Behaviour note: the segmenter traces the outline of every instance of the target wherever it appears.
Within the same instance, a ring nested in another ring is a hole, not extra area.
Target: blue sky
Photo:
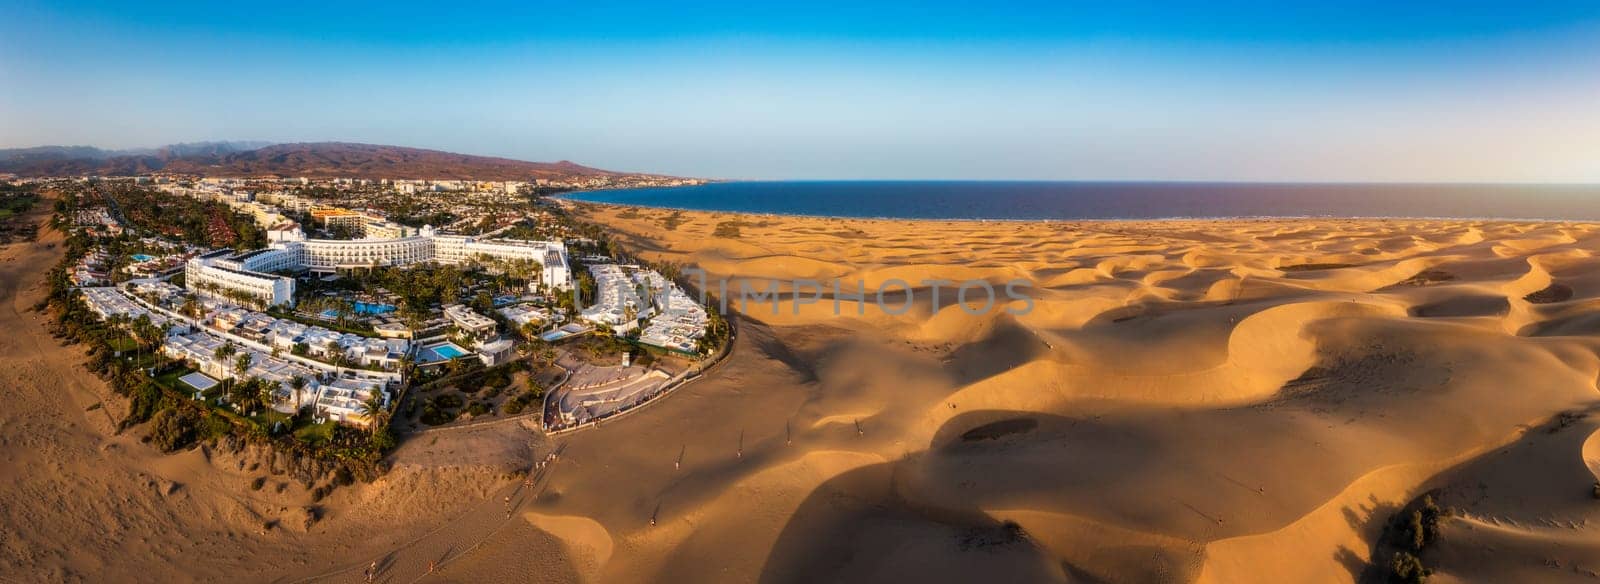
[[[889,178],[1600,182],[1600,3],[1483,3],[1026,3],[962,2],[650,3],[564,2],[480,3],[169,3],[0,1],[0,146],[75,144],[122,147],[217,139],[373,142],[536,160],[568,159],[600,167],[726,178]]]

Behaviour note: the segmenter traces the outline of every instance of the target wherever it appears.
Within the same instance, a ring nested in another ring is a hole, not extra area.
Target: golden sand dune
[[[1593,402],[1600,361],[1586,338],[1552,335],[1600,324],[1584,294],[1550,305],[1522,298],[1551,286],[1552,273],[1584,290],[1594,226],[1453,221],[1391,221],[1021,224],[874,221],[772,218],[740,235],[768,250],[804,249],[808,267],[789,274],[767,261],[748,271],[716,250],[707,220],[694,213],[673,233],[598,208],[592,218],[627,232],[646,256],[708,267],[713,279],[827,274],[853,279],[1032,279],[1033,313],[979,315],[919,302],[905,315],[861,314],[780,300],[748,309],[739,357],[785,364],[799,385],[709,379],[630,423],[695,431],[670,416],[714,417],[746,428],[745,449],[728,463],[752,478],[816,451],[871,453],[885,461],[793,481],[782,492],[811,491],[758,563],[709,550],[640,546],[632,554],[716,566],[769,581],[862,580],[890,574],[956,581],[969,569],[1031,580],[1349,581],[1361,577],[1388,513],[1556,414]],[[710,394],[722,392],[803,398],[795,409],[760,413],[723,409]],[[750,479],[729,479],[698,508],[663,513],[691,523],[744,504],[731,490]],[[631,433],[619,424],[608,432],[571,438],[573,453],[584,453],[589,439],[615,446]],[[751,440],[763,418],[782,418],[784,439]],[[1564,505],[1583,505],[1592,478],[1574,477]],[[907,566],[911,552],[939,571]],[[1546,336],[1516,336],[1523,328]]]
[[[1382,576],[1371,562],[1389,517],[1427,492],[1457,513],[1422,559],[1445,581],[1563,581],[1600,574],[1599,419],[1592,417],[1600,374],[1600,226],[1476,221],[1283,220],[1053,223],[895,221],[772,217],[587,207],[584,215],[617,231],[622,245],[646,258],[704,269],[711,281],[762,283],[764,278],[829,280],[909,283],[914,297],[904,314],[884,313],[873,300],[797,302],[788,282],[777,297],[740,305],[734,354],[710,373],[636,413],[550,441],[510,424],[429,436],[402,445],[391,477],[336,493],[315,528],[258,533],[249,527],[304,502],[296,491],[259,500],[232,487],[249,475],[196,453],[161,458],[127,437],[109,437],[86,406],[98,384],[80,374],[66,392],[31,390],[23,414],[9,413],[0,449],[9,463],[48,469],[9,487],[25,505],[6,507],[7,541],[44,542],[36,548],[6,546],[8,572],[71,580],[131,569],[209,579],[255,572],[263,558],[294,557],[260,580],[348,581],[370,561],[381,561],[388,581],[782,582],[872,581],[1346,582]],[[1011,301],[974,314],[947,297],[935,308],[923,280],[1030,281],[1031,312],[1007,314]],[[52,371],[72,371],[76,356],[39,338],[43,358],[22,357],[0,373],[36,386]],[[505,475],[555,447],[562,455],[530,488]],[[739,237],[717,237],[716,226],[738,220]],[[19,310],[7,326],[37,327]],[[174,565],[194,549],[205,557]]]

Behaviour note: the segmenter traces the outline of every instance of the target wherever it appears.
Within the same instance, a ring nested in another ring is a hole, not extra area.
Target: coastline
[[[977,224],[1045,224],[1049,225],[1100,224],[1178,223],[1187,221],[1211,223],[1237,222],[1242,223],[1321,221],[1349,220],[1358,221],[1429,222],[1479,222],[1488,224],[1509,223],[1592,225],[1600,223],[1600,219],[1489,217],[1352,215],[1261,215],[1239,216],[1188,216],[1062,219],[1044,218],[943,218],[833,215],[705,209],[659,205],[590,201],[570,197],[565,193],[547,197],[558,204],[578,206],[589,205],[604,208],[629,209],[645,211],[663,211],[756,217],[774,220],[801,219],[889,222]]]

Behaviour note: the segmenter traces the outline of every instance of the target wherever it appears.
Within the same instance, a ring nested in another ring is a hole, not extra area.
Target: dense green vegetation
[[[93,314],[70,284],[66,271],[94,245],[116,245],[116,239],[94,241],[75,233],[66,242],[67,257],[47,276],[51,294],[37,307],[53,315],[54,334],[65,342],[86,345],[89,358],[88,369],[105,379],[113,391],[129,400],[128,414],[117,424],[124,432],[146,423],[145,440],[166,453],[203,444],[235,449],[261,444],[290,457],[296,478],[308,486],[331,476],[344,475],[369,480],[383,473],[382,455],[396,444],[384,416],[369,430],[313,422],[309,406],[289,415],[269,409],[273,384],[253,379],[236,382],[229,380],[194,400],[193,390],[177,380],[190,369],[165,357],[158,349],[166,333],[146,318],[101,320]],[[241,357],[235,367],[248,368],[248,361]]]
[[[74,187],[56,205],[58,224],[70,223],[74,210],[105,203],[126,216],[129,232],[117,237],[74,234],[66,242],[68,257],[50,275],[51,296],[46,305],[55,318],[58,337],[88,346],[92,370],[106,378],[112,389],[129,400],[128,414],[119,422],[122,430],[142,429],[149,444],[168,452],[204,445],[225,448],[263,446],[290,456],[298,468],[313,469],[304,482],[324,494],[343,477],[372,478],[384,471],[383,456],[397,444],[387,412],[371,403],[368,412],[377,422],[370,431],[329,422],[317,423],[308,406],[286,415],[271,408],[273,384],[252,379],[228,380],[199,395],[178,379],[193,370],[160,354],[159,343],[164,334],[145,321],[101,321],[90,313],[68,284],[67,269],[92,249],[106,251],[113,273],[134,253],[161,253],[139,237],[152,234],[197,245],[246,249],[264,246],[263,234],[249,217],[233,214],[224,204],[164,194],[124,183],[90,183]],[[414,328],[435,318],[441,305],[462,302],[493,318],[493,299],[500,294],[524,295],[542,274],[535,262],[502,262],[481,258],[463,266],[426,265],[349,270],[333,281],[314,279],[297,286],[302,301],[296,310],[272,309],[273,314],[331,328],[370,333],[362,320],[353,316],[349,300],[368,296],[395,300],[400,318]],[[551,371],[559,350],[540,340],[523,345],[523,357],[501,367],[485,368],[475,359],[456,360],[418,373],[407,367],[412,386],[400,396],[404,418],[430,425],[446,424],[469,416],[518,415],[538,409],[546,391],[534,378],[552,379],[547,375],[518,375],[524,371]],[[682,283],[678,265],[653,265],[627,256],[599,226],[580,221],[559,210],[535,206],[507,210],[542,217],[513,225],[501,237],[565,239],[574,256],[573,272],[579,293],[591,303],[597,286],[577,256],[595,254],[652,267]],[[651,360],[626,337],[600,334],[578,338],[562,347],[610,363],[627,351]],[[702,342],[702,353],[713,354],[731,338],[730,324],[712,310],[712,330]],[[572,295],[546,293],[545,302],[574,314]],[[332,307],[341,317],[332,323],[310,317]],[[248,360],[234,355],[233,368],[248,371]],[[311,348],[297,345],[289,352],[304,355]],[[507,223],[485,219],[479,228]]]
[[[39,203],[40,197],[29,188],[13,185],[0,183],[0,243],[8,242],[17,239],[29,239],[35,235],[36,225],[18,218]]]
[[[739,221],[724,221],[718,223],[715,227],[713,233],[713,237],[738,239],[741,235],[741,227],[745,224]]]
[[[1390,582],[1409,584],[1422,584],[1432,573],[1425,565],[1422,558],[1423,552],[1439,539],[1441,525],[1449,516],[1448,511],[1440,508],[1430,494],[1413,501],[1391,517],[1379,541],[1378,552],[1374,554],[1375,572],[1382,574],[1382,578]]]
[[[211,247],[233,247],[239,249],[253,249],[264,247],[266,243],[265,233],[249,216],[235,213],[223,203],[173,195],[124,183],[103,183],[95,187],[114,200],[131,227],[145,232],[156,233]]]

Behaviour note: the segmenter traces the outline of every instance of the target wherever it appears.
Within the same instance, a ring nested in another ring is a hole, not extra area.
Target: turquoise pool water
[[[394,305],[376,303],[354,302],[352,305],[352,311],[357,315],[379,315],[389,313],[397,310]],[[319,313],[324,319],[336,319],[339,315],[339,311],[335,309],[326,309]]]
[[[355,302],[353,306],[354,310],[357,314],[368,315],[377,315],[392,312],[396,310],[395,305],[375,303]]]
[[[131,258],[139,262],[143,262],[148,261],[154,259],[154,256],[149,255],[145,254],[132,254]]]
[[[417,356],[417,363],[424,365],[446,361],[466,356],[468,352],[455,344],[446,342],[441,344],[425,347],[419,350]]]

